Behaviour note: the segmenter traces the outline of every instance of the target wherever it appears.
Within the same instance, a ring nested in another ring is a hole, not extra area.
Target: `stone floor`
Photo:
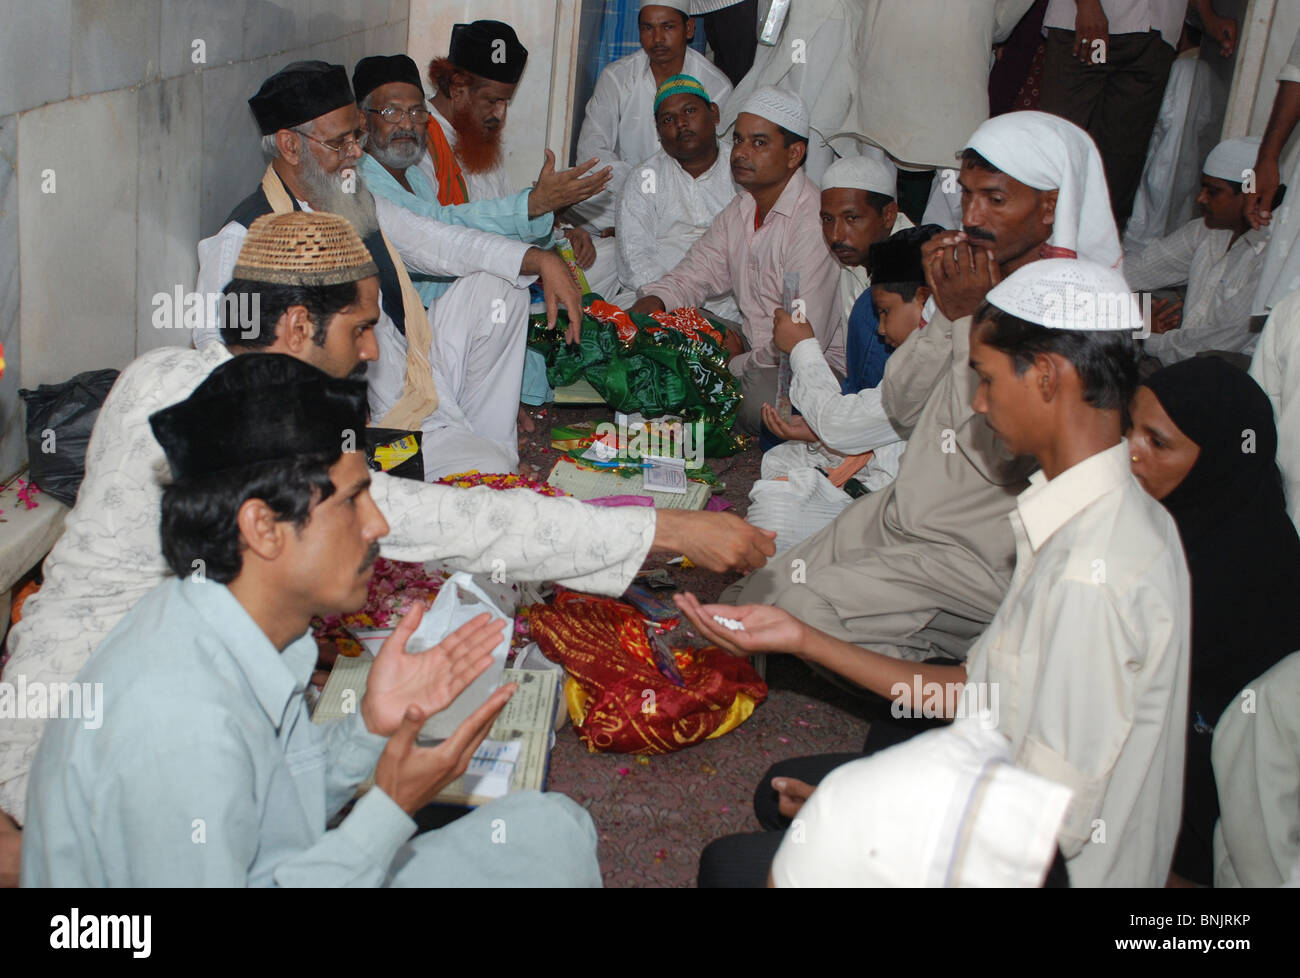
[[[860,750],[868,726],[860,702],[812,674],[799,661],[779,656],[768,660],[769,698],[744,725],[727,735],[670,755],[589,754],[570,726],[561,732],[552,755],[549,789],[566,793],[589,809],[599,831],[601,864],[607,886],[693,886],[699,852],[710,840],[725,834],[756,829],[751,807],[754,790],[767,766],[790,756]],[[521,458],[546,474],[555,463],[556,453],[550,449],[550,427],[585,420],[610,420],[609,408],[549,407],[532,411],[537,431],[521,437]],[[751,483],[758,477],[759,451],[755,446],[731,458],[708,461],[726,484],[721,494],[743,517]],[[735,575],[712,574],[703,570],[672,568],[671,573],[681,589],[694,591],[702,600],[714,600]],[[666,557],[652,557],[647,566],[661,566]]]

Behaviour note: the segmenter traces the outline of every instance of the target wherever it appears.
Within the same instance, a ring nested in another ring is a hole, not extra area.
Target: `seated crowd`
[[[755,789],[757,831],[713,840],[700,855],[699,885],[1277,885],[1300,875],[1299,620],[1286,599],[1299,576],[1300,292],[1277,303],[1261,334],[1250,322],[1270,243],[1245,176],[1262,153],[1260,140],[1226,139],[1203,160],[1198,219],[1128,255],[1120,243],[1135,176],[1113,200],[1122,151],[1056,113],[1014,110],[932,138],[951,147],[958,225],[915,224],[903,212],[901,159],[873,145],[832,145],[818,109],[789,85],[754,84],[767,63],[729,35],[723,3],[640,3],[641,49],[604,69],[586,108],[574,168],[560,169],[549,150],[531,187],[511,181],[501,138],[529,53],[506,23],[458,24],[425,78],[407,54],[372,54],[352,67],[298,61],[273,74],[249,99],[268,167],[214,235],[198,242],[200,292],[258,299],[252,318],[207,320],[191,348],[150,351],[124,369],[95,422],[78,500],[8,641],[5,681],[103,683],[102,724],[0,718],[0,882],[53,886],[214,885],[601,885],[596,826],[581,805],[558,793],[515,792],[420,835],[413,817],[461,773],[516,689],[503,685],[436,747],[415,736],[486,670],[502,631],[482,615],[415,655],[404,651],[423,609],[412,610],[379,650],[356,713],[334,724],[311,723],[307,696],[318,655],[310,621],[360,608],[379,555],[619,597],[651,552],[682,554],[707,571],[741,573],[714,604],[678,594],[678,610],[698,636],[738,656],[789,654],[860,699],[872,722],[862,752],[780,759]],[[766,447],[747,518],[435,484],[453,472],[518,472],[520,405],[528,381],[530,287],[540,289],[550,327],[567,313],[566,342],[581,342],[584,290],[637,314],[697,308],[723,327],[726,365],[743,393],[736,426]],[[422,481],[370,471],[361,451],[367,424],[421,433]],[[692,48],[700,12],[726,73]],[[1147,308],[1138,293],[1185,287]]]

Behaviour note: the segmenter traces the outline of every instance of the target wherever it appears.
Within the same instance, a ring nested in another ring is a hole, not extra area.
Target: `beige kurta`
[[[1292,653],[1253,682],[1225,710],[1215,726],[1212,756],[1222,812],[1214,834],[1214,886],[1276,887],[1289,880],[1295,885],[1300,866],[1300,653]]]
[[[974,376],[968,365],[970,318],[953,323],[939,315],[890,356],[882,385],[885,407],[898,429],[911,435],[895,483],[856,501],[826,529],[796,546],[728,590],[722,599],[735,603],[767,603],[786,608],[802,620],[841,639],[899,658],[920,659],[939,654],[960,658],[996,612],[1010,580],[1014,561],[1014,542],[1007,518],[1034,462],[1010,457],[983,418],[970,409]]]
[[[1010,517],[1017,545],[1016,571],[1002,607],[968,655],[968,679],[978,694],[965,700],[993,704],[997,729],[1009,739],[1016,766],[1071,788],[1073,796],[1058,838],[1072,886],[1164,886],[1180,825],[1190,650],[1190,585],[1177,528],[1168,512],[1142,489],[1130,471],[1128,443],[1121,441],[1048,480],[1037,472]]]

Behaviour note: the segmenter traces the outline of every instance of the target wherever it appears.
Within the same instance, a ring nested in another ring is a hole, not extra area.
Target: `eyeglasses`
[[[327,141],[319,139],[295,128],[294,132],[327,148],[338,154],[341,158],[345,158],[348,152],[350,144],[355,144],[358,150],[363,150],[368,140],[368,135],[365,130],[359,129]]]
[[[409,117],[413,123],[418,125],[427,123],[430,113],[425,107],[418,106],[407,109],[392,105],[379,109],[367,109],[369,113],[379,114],[387,123],[394,124],[400,123],[404,117]]]

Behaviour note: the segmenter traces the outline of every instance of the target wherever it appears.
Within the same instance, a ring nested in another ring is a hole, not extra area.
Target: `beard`
[[[499,127],[490,129],[483,126],[468,107],[454,109],[450,120],[457,134],[453,149],[463,170],[471,174],[480,174],[490,171],[501,164],[503,156],[501,140],[503,130]]]
[[[412,129],[395,131],[387,142],[381,143],[372,136],[366,149],[381,164],[390,169],[404,170],[416,164],[427,150],[423,132]]]
[[[311,151],[302,153],[298,176],[307,194],[308,202],[314,210],[337,214],[350,222],[360,237],[364,239],[378,230],[379,226],[373,197],[365,186],[360,169],[341,169],[332,174],[326,172]]]

